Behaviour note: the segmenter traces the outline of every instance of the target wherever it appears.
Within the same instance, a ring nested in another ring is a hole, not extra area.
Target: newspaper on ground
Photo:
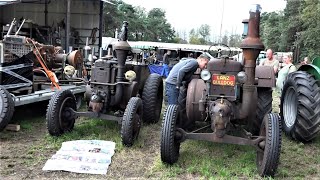
[[[73,141],[63,142],[61,147],[59,151],[48,160],[42,170],[47,171],[56,171],[60,170],[74,172],[78,173],[99,174],[106,174],[109,166],[111,162],[111,159],[114,154],[115,147],[115,143],[110,141],[94,140],[77,140]]]

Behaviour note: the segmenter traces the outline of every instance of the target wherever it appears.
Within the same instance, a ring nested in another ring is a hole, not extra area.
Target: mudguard
[[[276,84],[275,75],[273,67],[267,66],[256,66],[255,73],[255,77],[257,80],[257,86],[260,87],[275,87]]]

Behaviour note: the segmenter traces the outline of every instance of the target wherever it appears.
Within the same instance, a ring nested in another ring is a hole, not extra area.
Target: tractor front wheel
[[[261,125],[259,136],[264,136],[265,140],[259,143],[259,148],[257,151],[257,156],[256,161],[259,173],[261,177],[269,176],[273,177],[276,172],[278,165],[280,156],[281,146],[281,129],[280,122],[281,120],[277,114],[270,113],[266,115],[265,116]]]
[[[77,110],[76,103],[76,99],[73,93],[69,90],[61,90],[63,91],[59,91],[54,94],[49,102],[46,115],[47,124],[47,128],[49,132],[50,135],[55,136],[59,136],[66,132],[69,132],[73,130],[76,117],[73,115],[72,110],[75,111]]]
[[[177,162],[179,156],[180,146],[180,142],[178,137],[177,139],[177,133],[176,129],[177,121],[179,118],[179,106],[177,105],[169,105],[166,110],[164,114],[163,119],[161,135],[161,159],[164,163],[171,164]]]
[[[140,98],[136,97],[131,97],[126,107],[122,121],[121,132],[122,143],[126,146],[129,147],[133,145],[134,141],[138,137],[140,130],[142,121],[143,109],[142,101]]]

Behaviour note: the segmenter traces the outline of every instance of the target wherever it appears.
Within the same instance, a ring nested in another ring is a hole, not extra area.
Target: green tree
[[[169,42],[175,37],[173,28],[171,26],[167,21],[165,15],[165,11],[157,8],[153,9],[148,12],[143,8],[139,7],[135,7],[120,0],[109,0],[116,5],[112,5],[106,4],[104,7],[104,25],[105,23],[104,31],[104,35],[113,37],[116,29],[120,30],[123,21],[127,21],[129,24],[129,37],[128,35],[129,40],[135,40],[156,41]]]
[[[210,36],[210,26],[207,24],[202,24],[198,30],[199,33],[202,38],[206,41],[208,41],[208,37]]]
[[[222,38],[221,43],[227,45],[228,45],[229,38],[228,37],[226,33]]]
[[[280,38],[282,32],[279,25],[280,23],[281,25],[283,17],[282,14],[276,12],[272,12],[270,13],[266,13],[262,14],[261,27],[261,33],[263,42],[266,48],[270,48],[274,50],[272,51],[279,51],[279,48]]]
[[[242,41],[242,38],[240,34],[234,34],[236,35],[232,35],[229,37],[229,41],[228,45],[231,47],[239,47]]]
[[[320,4],[319,0],[305,0],[305,7],[302,12],[301,19],[303,23],[303,29],[305,29],[301,34],[302,43],[303,43],[305,52],[301,53],[304,55],[307,54],[312,58],[319,56],[320,56],[320,43],[319,45],[320,39],[319,35],[320,25]]]

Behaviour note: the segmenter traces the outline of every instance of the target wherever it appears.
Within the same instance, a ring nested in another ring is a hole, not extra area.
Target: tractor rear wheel
[[[157,74],[153,73],[152,75],[151,73],[145,83],[142,95],[143,109],[143,121],[147,123],[156,123],[159,121],[162,108],[163,98],[163,82],[161,76]]]
[[[301,71],[297,71],[289,74],[285,82],[282,93],[281,98],[281,104],[280,108],[283,128],[286,134],[299,141],[306,142],[313,140],[316,136],[320,129],[320,88],[316,81],[314,77],[306,72]]]
[[[179,118],[179,106],[177,105],[169,105],[166,110],[164,114],[163,119],[161,135],[161,148],[160,146],[161,152],[161,160],[166,163],[171,164],[176,163],[179,157],[180,146],[180,142],[178,138],[177,137],[176,125],[177,121]]]
[[[7,90],[0,86],[0,131],[1,131],[7,126],[13,115],[14,111],[14,107],[15,107],[13,99],[10,94]]]
[[[252,127],[252,131],[253,135],[257,135],[259,132],[260,127],[265,115],[272,112],[272,88],[265,88],[259,87],[258,89],[257,87],[257,92],[258,96],[256,114],[256,118],[253,122]]]
[[[49,132],[50,135],[55,136],[59,136],[65,133],[65,132],[69,132],[73,130],[76,117],[73,115],[72,110],[75,111],[77,110],[76,103],[76,99],[73,93],[69,90],[61,90],[63,91],[59,91],[54,94],[49,102],[46,115],[47,124],[47,128]]]
[[[136,97],[131,97],[126,107],[122,121],[121,132],[122,143],[126,146],[129,147],[133,145],[134,141],[138,137],[140,130],[142,121],[141,120],[143,116],[143,108],[142,101],[140,98]]]
[[[259,143],[259,148],[257,151],[257,156],[256,161],[259,173],[261,177],[269,176],[273,177],[276,172],[278,165],[280,156],[281,148],[281,129],[280,122],[281,120],[277,114],[269,113],[270,114],[266,114],[261,125],[259,136],[265,136],[265,140]]]

